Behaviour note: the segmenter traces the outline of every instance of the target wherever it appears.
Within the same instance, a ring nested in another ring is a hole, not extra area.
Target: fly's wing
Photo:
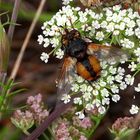
[[[99,59],[108,61],[109,60],[118,61],[116,62],[123,60],[127,60],[128,56],[126,52],[121,49],[114,46],[109,46],[97,44],[91,43],[90,42],[88,46],[87,53],[90,55],[94,55]]]
[[[88,6],[88,7],[92,5],[89,3],[89,0],[80,0],[81,2],[84,6]]]
[[[67,58],[65,58],[61,71],[59,78],[58,76],[57,85],[57,93],[58,99],[57,97],[57,102],[60,102],[62,95],[66,94],[70,94],[69,93],[71,89],[71,84],[72,78],[74,74],[74,64],[75,62],[69,57]]]
[[[80,0],[83,5],[88,7],[93,6],[100,6],[101,4],[100,0]]]

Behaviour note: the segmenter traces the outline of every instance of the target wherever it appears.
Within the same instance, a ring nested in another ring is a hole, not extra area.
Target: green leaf
[[[99,118],[98,116],[93,116],[92,114],[91,118],[93,121],[98,122]]]
[[[112,134],[116,136],[117,134],[117,132],[109,128],[109,130]]]
[[[0,139],[3,140],[19,140],[21,137],[21,131],[18,129],[14,130],[16,129],[12,129],[14,128],[12,127],[5,126],[4,128],[1,128],[0,135]]]
[[[14,91],[8,94],[7,97],[15,96],[15,95],[24,91],[27,91],[27,89],[20,89],[15,91]]]
[[[0,98],[0,104],[3,100],[3,97],[1,95]]]
[[[123,139],[126,137],[127,137],[135,132],[135,129],[132,129],[124,128],[119,132],[119,136],[122,140]]]

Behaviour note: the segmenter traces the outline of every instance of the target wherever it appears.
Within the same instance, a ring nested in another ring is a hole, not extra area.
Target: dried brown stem
[[[16,23],[19,9],[21,1],[22,0],[15,0],[15,2],[12,14],[11,21],[12,23]],[[11,24],[10,25],[8,31],[8,37],[10,42],[12,42],[12,40],[15,28],[15,25]]]
[[[16,75],[22,60],[24,53],[30,39],[36,24],[41,13],[45,4],[46,0],[41,0],[40,4],[39,5],[38,9],[36,13],[32,23],[26,36],[21,49],[16,61],[12,72],[10,77],[11,79],[15,79]]]

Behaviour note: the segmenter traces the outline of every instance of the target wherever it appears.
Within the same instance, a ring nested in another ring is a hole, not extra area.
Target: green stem
[[[137,75],[140,71],[140,69],[138,70],[134,73],[133,77]]]
[[[54,51],[58,49],[58,47],[54,48],[48,55],[50,56],[53,52],[56,52]]]
[[[26,130],[22,131],[28,136],[31,134]]]
[[[95,132],[95,131],[104,117],[106,114],[109,108],[109,105],[106,110],[106,113],[102,114],[104,115],[98,116],[100,117],[96,120],[98,121],[94,121],[97,123],[95,125],[88,136],[89,139]]]
[[[91,136],[92,135],[96,132],[95,131],[99,125],[102,119],[101,117],[96,123],[96,124],[91,131],[88,137],[89,139]]]
[[[1,13],[0,16],[2,16],[8,14],[8,11]]]
[[[49,126],[48,129],[51,135],[53,140],[55,139],[54,133],[53,132],[51,128]]]
[[[44,132],[43,135],[46,140],[50,140],[50,139]]]
[[[10,80],[6,83],[6,87],[5,85],[2,86],[4,86],[1,94],[2,100],[0,103],[0,112],[3,108],[3,104],[4,105],[6,101],[6,97],[9,89],[13,81],[11,80]]]
[[[10,111],[14,111],[20,109],[25,109],[27,106],[28,105],[22,106],[18,108],[9,109],[7,106],[8,105],[5,105],[5,109],[1,109],[0,111],[3,112]]]

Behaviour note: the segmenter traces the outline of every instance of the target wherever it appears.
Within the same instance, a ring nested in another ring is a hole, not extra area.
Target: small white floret
[[[65,94],[61,96],[63,97],[61,99],[65,104],[69,103],[71,98],[70,95]]]
[[[112,96],[112,101],[116,102],[116,103],[120,100],[120,96],[116,94]]]
[[[135,105],[132,105],[130,111],[131,114],[133,115],[138,113],[139,109],[139,107]]]
[[[40,59],[46,63],[48,62],[49,56],[47,53],[43,52],[40,57]]]
[[[136,88],[135,86],[135,91],[140,93],[140,82]]]

